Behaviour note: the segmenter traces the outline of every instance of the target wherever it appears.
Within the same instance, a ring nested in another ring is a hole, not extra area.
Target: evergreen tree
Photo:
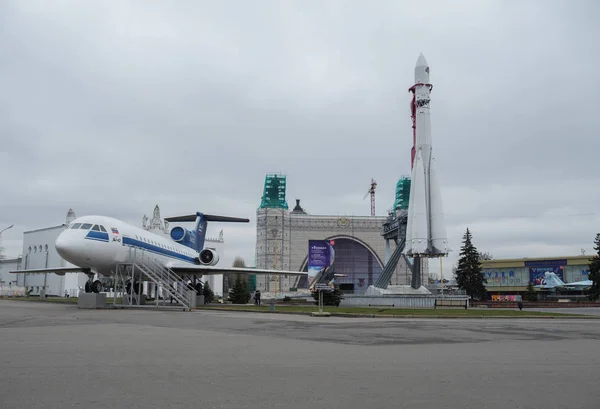
[[[205,298],[205,303],[209,303],[213,301],[214,297],[214,293],[210,287],[209,282],[207,281],[205,281],[203,290],[204,300]]]
[[[339,288],[340,287],[335,286],[334,291],[330,292],[323,291],[323,305],[334,305],[339,307],[339,305],[344,298],[343,293]],[[314,301],[315,299],[317,306],[319,301],[319,292],[316,291],[312,294]]]
[[[600,296],[600,232],[596,236],[594,241],[595,245],[596,255],[590,260],[589,267],[589,278],[592,282],[592,286],[589,290],[588,298],[593,301],[597,300]]]
[[[233,303],[238,304],[246,304],[250,301],[251,295],[248,290],[248,285],[246,281],[240,275],[236,275],[235,283],[232,291],[229,298]]]
[[[531,281],[530,280],[527,286],[527,292],[525,295],[526,300],[532,302],[537,301],[537,296],[535,292],[535,290]]]
[[[223,290],[224,294],[228,294],[233,287],[236,279],[237,279],[238,274],[229,273],[225,273],[223,277]],[[232,267],[243,268],[247,267],[245,262],[243,258],[239,256],[236,256],[232,264]]]
[[[472,236],[468,228],[463,238],[463,245],[461,248],[460,256],[456,270],[456,280],[459,288],[465,290],[468,295],[475,299],[486,299],[487,291],[484,285],[487,281],[483,275],[481,266],[480,255],[476,248],[472,243]]]

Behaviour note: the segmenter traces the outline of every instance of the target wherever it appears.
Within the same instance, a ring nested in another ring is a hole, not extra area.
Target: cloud
[[[598,179],[596,152],[600,151],[597,57],[592,51],[600,30],[592,17],[600,10],[596,2],[580,2],[577,8],[551,1],[508,2],[463,1],[459,4],[382,1],[371,4],[356,1],[248,2],[179,2],[175,5],[157,1],[77,2],[8,1],[0,6],[0,227],[16,223],[1,236],[8,255],[18,255],[23,231],[62,223],[70,206],[79,214],[109,214],[137,224],[158,203],[164,216],[203,210],[253,218],[260,201],[265,172],[281,172],[288,175],[288,203],[297,197],[312,214],[370,214],[369,200],[362,200],[372,177],[377,180],[377,213],[383,216],[392,205],[397,178],[410,170],[411,125],[408,106],[416,57],[423,51],[431,67],[433,140],[451,246],[458,251],[465,227],[472,228],[476,246],[499,257],[578,254],[581,247],[590,250],[597,225]],[[243,226],[215,225],[213,235],[223,228],[227,243],[227,263],[236,255],[254,260],[255,221]],[[449,270],[456,257],[454,253],[445,264]]]

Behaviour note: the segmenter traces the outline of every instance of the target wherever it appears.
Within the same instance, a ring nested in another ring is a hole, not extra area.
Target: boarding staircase
[[[396,248],[390,257],[378,279],[374,285],[377,288],[386,289],[388,286],[405,247],[406,241],[405,237],[402,237],[398,242]]]
[[[167,267],[158,262],[143,252],[138,251],[135,258],[134,267],[142,271],[146,277],[160,288],[162,288],[163,295],[163,299],[170,295],[175,300],[189,310],[196,307],[196,290],[191,290],[183,280]]]

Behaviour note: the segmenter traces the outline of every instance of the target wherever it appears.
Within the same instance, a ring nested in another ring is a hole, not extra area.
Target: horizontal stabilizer
[[[204,215],[204,216],[207,221],[220,222],[237,222],[248,223],[250,220],[246,218],[231,217],[227,216],[211,215]]]
[[[215,215],[203,214],[203,218],[207,221],[220,222],[237,222],[248,223],[249,219],[245,218],[241,218],[225,216]],[[193,215],[177,216],[173,217],[165,218],[166,221],[171,222],[193,222],[197,220],[198,214],[191,214]]]

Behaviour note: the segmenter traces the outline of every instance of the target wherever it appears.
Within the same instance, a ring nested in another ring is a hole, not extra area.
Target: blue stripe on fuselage
[[[135,239],[131,238],[132,237],[123,236],[122,244],[139,248],[164,256],[187,262],[192,264],[196,264],[196,259],[173,251]]]
[[[104,232],[91,230],[92,231],[89,231],[85,238],[88,239],[99,241],[108,242],[109,238],[108,233]]]

